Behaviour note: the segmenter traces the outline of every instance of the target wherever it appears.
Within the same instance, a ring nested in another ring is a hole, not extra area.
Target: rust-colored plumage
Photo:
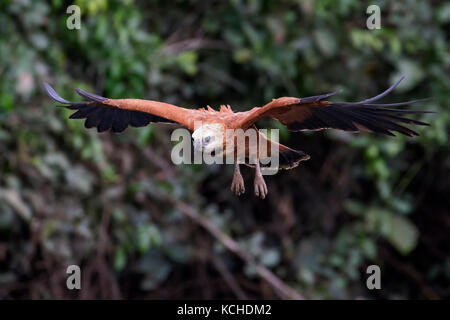
[[[49,96],[66,107],[77,111],[69,117],[75,119],[86,119],[85,124],[86,128],[96,127],[99,132],[110,130],[114,132],[122,132],[129,126],[139,127],[154,123],[177,123],[194,132],[196,121],[205,124],[221,124],[224,129],[240,129],[244,130],[256,129],[255,124],[259,119],[268,117],[279,121],[291,131],[318,130],[331,128],[354,132],[362,130],[389,135],[398,132],[408,136],[413,136],[418,134],[402,124],[428,125],[418,120],[408,118],[404,115],[428,112],[414,110],[392,109],[394,107],[409,105],[424,100],[417,100],[406,102],[387,104],[374,103],[388,94],[399,84],[402,78],[384,92],[372,98],[357,102],[331,102],[324,100],[335,93],[302,98],[286,97],[275,99],[262,107],[258,107],[242,112],[233,112],[229,106],[221,106],[219,112],[211,108],[188,109],[165,103],[156,101],[136,99],[108,99],[76,88],[77,93],[84,98],[86,102],[70,102],[60,97],[51,86],[46,83],[45,88]],[[309,159],[308,155],[301,151],[294,150],[279,144],[280,167],[288,169],[295,167],[301,161]],[[267,195],[267,188],[261,174],[259,164],[256,163],[255,193],[263,198]],[[239,164],[236,164],[232,190],[239,195],[245,190],[239,168]],[[224,139],[224,150],[227,143]]]

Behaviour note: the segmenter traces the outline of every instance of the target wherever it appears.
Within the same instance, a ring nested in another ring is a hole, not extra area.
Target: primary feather
[[[333,93],[303,98],[279,98],[260,108],[255,108],[247,113],[246,117],[242,120],[241,125],[246,127],[251,125],[258,120],[265,117],[270,117],[279,121],[292,131],[335,129],[356,132],[362,130],[394,136],[393,132],[398,132],[408,136],[419,135],[415,131],[404,126],[404,123],[424,126],[429,124],[423,122],[405,117],[405,115],[414,114],[427,113],[431,111],[415,110],[409,110],[386,108],[391,107],[403,106],[426,101],[427,99],[387,104],[374,104],[372,103],[384,97],[394,90],[403,79],[403,77],[385,91],[371,98],[356,102],[333,102],[325,101],[326,98],[335,94]]]
[[[95,94],[89,93],[80,89],[75,89],[79,95],[87,100],[83,102],[71,102],[66,100],[59,96],[53,88],[48,84],[44,82],[44,87],[51,98],[56,101],[63,104],[67,109],[78,110],[69,117],[71,119],[86,119],[85,124],[86,129],[96,127],[99,133],[109,130],[116,133],[122,132],[129,126],[138,127],[142,127],[154,122],[173,123],[173,121],[154,115],[140,111],[123,109],[110,105],[104,103],[109,99]]]

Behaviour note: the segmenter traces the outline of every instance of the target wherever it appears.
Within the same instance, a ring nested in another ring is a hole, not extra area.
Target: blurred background
[[[74,0],[81,9],[81,30],[69,30],[66,26],[68,1],[1,0],[0,5],[0,299],[88,299],[281,298],[279,292],[259,275],[257,269],[229,250],[186,212],[191,212],[236,241],[240,248],[289,286],[307,299],[445,299],[450,297],[450,162],[449,151],[450,95],[450,52],[449,47],[450,5],[449,1],[269,0],[196,1]],[[354,101],[376,95],[404,74],[407,78],[383,103],[433,97],[432,101],[410,107],[439,112],[419,117],[432,125],[418,129],[421,135],[415,138],[381,136],[340,132],[290,133],[273,121],[261,121],[260,127],[280,128],[281,143],[310,154],[312,158],[295,169],[266,177],[270,195],[263,202],[252,195],[253,170],[242,168],[247,192],[238,198],[230,192],[233,166],[173,165],[170,160],[172,127],[160,125],[128,130],[120,135],[84,129],[82,120],[67,120],[71,112],[57,107],[43,92],[42,83],[47,80],[67,100],[80,100],[73,90],[78,87],[112,98],[139,98],[159,100],[187,107],[228,104],[236,111],[265,104],[273,98],[286,95],[300,97],[341,90],[333,101]],[[75,263],[82,269],[82,290],[66,290],[66,268]],[[366,267],[373,264],[381,266],[381,290],[366,289]],[[381,9],[381,30],[366,29],[368,4],[378,4]]]

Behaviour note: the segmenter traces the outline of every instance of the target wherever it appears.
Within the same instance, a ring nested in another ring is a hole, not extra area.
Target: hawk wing
[[[431,111],[405,110],[388,108],[407,105],[428,100],[426,99],[387,104],[372,103],[388,95],[403,79],[403,77],[385,91],[377,96],[358,102],[332,102],[323,100],[335,94],[333,93],[303,98],[297,98],[285,97],[276,99],[260,108],[255,108],[247,112],[247,115],[241,120],[240,127],[247,128],[260,119],[266,117],[270,117],[279,121],[291,131],[320,130],[331,128],[354,132],[358,132],[361,130],[385,134],[394,136],[392,131],[401,133],[408,136],[418,135],[416,132],[400,124],[429,125],[426,123],[405,117],[404,115],[423,113],[427,113]]]
[[[124,131],[128,126],[139,127],[145,126],[151,123],[178,123],[189,128],[191,124],[194,110],[179,107],[166,103],[148,100],[134,99],[110,99],[78,89],[75,91],[81,96],[87,100],[83,102],[71,102],[66,100],[59,96],[53,88],[49,84],[44,83],[45,90],[52,99],[64,105],[67,109],[78,110],[70,116],[70,119],[86,119],[85,124],[86,129],[96,127],[99,133],[109,130],[116,133]]]

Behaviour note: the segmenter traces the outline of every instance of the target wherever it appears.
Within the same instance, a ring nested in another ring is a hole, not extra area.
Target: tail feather
[[[310,157],[310,156],[302,151],[298,150],[295,150],[283,145],[280,145],[279,156],[279,167],[282,169],[286,169],[286,170],[294,168],[298,166],[301,161],[305,161],[311,158]]]

